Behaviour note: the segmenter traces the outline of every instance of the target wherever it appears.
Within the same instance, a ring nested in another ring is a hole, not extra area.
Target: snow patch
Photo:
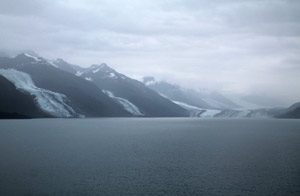
[[[35,56],[29,55],[31,54],[24,53],[24,55],[30,58],[32,58],[36,61],[41,61],[41,59],[38,59],[40,58]]]
[[[98,72],[99,72],[100,68],[97,69],[92,71],[94,74]]]
[[[117,77],[116,76],[115,73],[111,73],[113,72],[109,73],[108,77],[113,78]]]
[[[147,81],[145,84],[146,86],[153,85],[157,83],[157,81],[153,80],[149,80],[151,81]]]
[[[170,99],[165,95],[161,93],[157,93],[163,97],[167,99]],[[176,101],[171,101],[175,103]],[[178,102],[178,104],[183,102]],[[177,104],[177,103],[176,104]]]
[[[101,65],[97,65],[101,68],[108,67],[106,63],[102,63]]]
[[[182,107],[189,110],[194,109],[195,109],[204,110],[198,107],[194,106],[181,102],[175,101],[171,101],[174,103],[181,106]],[[164,97],[168,98],[165,96],[164,96]]]
[[[115,100],[120,104],[122,105],[125,110],[136,116],[142,116],[144,115],[140,112],[139,108],[132,103],[128,100],[123,98],[114,96],[114,94],[110,91],[106,90],[102,90],[103,92],[104,93],[110,97],[111,98]]]
[[[101,69],[108,66],[104,63],[100,64],[94,64],[89,67],[89,69],[98,69],[96,68]]]
[[[89,77],[84,78],[89,81],[92,81],[92,79],[93,78]]]
[[[77,71],[75,74],[77,76],[81,76],[84,72]]]
[[[47,60],[48,63],[53,66],[57,68],[59,67],[54,63],[56,61],[52,60]]]
[[[36,87],[29,74],[19,71],[12,69],[0,69],[0,74],[13,83],[16,87],[16,88],[24,91],[27,92],[33,96],[35,100],[37,105],[45,112],[57,117],[82,117],[84,116],[78,114],[66,103],[68,99],[67,98],[64,94],[57,93],[52,91]]]
[[[219,110],[205,109],[205,110],[201,115],[200,117],[207,118],[216,117],[214,116],[218,114],[222,111]]]

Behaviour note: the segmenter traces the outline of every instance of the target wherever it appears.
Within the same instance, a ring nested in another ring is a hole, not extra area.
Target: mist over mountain
[[[52,116],[59,117],[69,117],[92,116],[130,116],[130,114],[124,110],[103,93],[96,86],[85,80],[77,77],[67,72],[59,70],[48,63],[45,59],[27,54],[20,54],[14,58],[0,57],[0,63],[1,75],[5,77],[12,82],[13,82],[17,89],[18,89],[24,93],[32,96],[40,109]]]
[[[167,82],[163,81],[156,81],[154,77],[144,77],[143,80],[144,84],[160,93],[165,96],[166,96],[172,100],[177,101],[183,102],[199,107],[211,109],[221,108],[225,109],[226,108],[236,108],[241,107],[231,101],[219,93],[217,92],[201,92],[190,89],[183,88],[177,85],[171,84]]]
[[[207,79],[207,81],[203,81],[200,83],[196,82],[195,77],[184,81],[182,81],[182,76],[177,74],[165,75],[154,73],[157,71],[154,71],[153,74],[157,75],[161,78],[165,78],[173,84],[179,85],[186,89],[202,93],[206,96],[207,92],[211,93],[211,94],[215,93],[215,96],[223,95],[222,96],[221,100],[224,96],[231,99],[238,99],[237,102],[245,102],[239,105],[245,105],[247,102],[250,105],[262,107],[274,107],[278,106],[282,107],[286,107],[298,100],[295,95],[290,96],[286,93],[279,93],[280,89],[274,91],[273,87],[263,91],[260,87],[256,90],[246,91],[236,91],[229,88],[220,88],[216,86],[211,86],[212,82],[211,79]],[[56,60],[47,60],[49,64],[54,64],[63,70],[74,74],[78,71],[85,69],[89,67],[89,65],[81,66],[83,65],[78,66],[77,63],[72,64],[61,58],[53,58]],[[36,52],[28,49],[24,50],[12,50],[0,49],[0,57],[14,57],[21,53],[25,53],[34,56],[40,56]],[[142,78],[141,73],[129,73],[129,75],[133,75],[132,79],[133,78],[137,79]],[[125,67],[125,69],[121,67],[120,70],[127,73],[129,69]],[[199,78],[205,78],[208,76],[204,73],[199,76]],[[293,97],[293,101],[286,99],[287,97]],[[143,69],[138,68],[134,70],[138,72]],[[282,83],[281,85],[277,85],[276,89],[284,84]],[[222,82],[221,86],[225,85],[226,82]],[[284,89],[286,90],[290,88],[290,86]],[[294,83],[291,85],[295,85],[298,83]],[[191,92],[191,96],[195,93]],[[164,79],[159,80],[164,82]],[[255,80],[251,81],[255,83]],[[167,70],[168,72],[172,70]],[[176,75],[177,77],[173,77]]]
[[[300,117],[300,102],[299,102],[297,103],[296,103],[292,105],[286,109],[282,110],[279,114],[276,115],[276,117],[281,118],[292,118],[299,119]]]
[[[284,196],[300,196],[300,0],[0,0],[0,196],[145,196]]]
[[[162,1],[156,0],[148,1],[124,0],[121,5],[118,1],[103,0],[99,1],[90,0],[64,1],[57,0],[49,1],[41,1],[1,0],[0,5],[0,22],[1,26],[0,47],[0,55],[5,55],[11,57],[21,53],[32,54],[28,49],[35,51],[40,55],[48,59],[60,58],[71,64],[75,64],[86,68],[93,64],[104,62],[121,73],[135,79],[150,76],[193,90],[204,89],[211,91],[217,91],[228,98],[227,94],[237,94],[256,104],[263,104],[288,106],[300,100],[300,81],[299,77],[300,69],[300,59],[299,55],[300,41],[299,27],[300,19],[299,12],[300,2],[287,0],[257,1],[245,1],[239,0],[225,1],[213,0],[209,1],[195,0]],[[269,98],[264,101],[261,96]],[[31,24],[30,28],[24,24]]]
[[[145,85],[138,81],[130,78],[124,75],[119,73],[104,63],[100,64],[94,64],[87,68],[82,68],[69,64],[67,69],[66,62],[63,64],[58,61],[52,62],[61,69],[66,70],[84,79],[93,83],[110,95],[115,97],[124,99],[128,101],[127,105],[133,105],[140,109],[134,115],[140,116],[157,116],[155,117],[164,116],[185,116],[185,110],[173,103],[169,100],[163,97],[154,91],[146,87]],[[133,109],[131,108],[129,111]]]
[[[179,85],[171,84],[165,81],[156,81],[154,77],[148,76],[143,78],[144,84],[171,100],[175,103],[186,109],[190,112],[190,117],[201,117],[208,118],[206,117],[225,118],[267,118],[276,116],[286,112],[278,106],[276,107],[271,107],[272,99],[267,104],[261,103],[256,104],[243,99],[245,97],[235,97],[234,99],[228,98],[220,93],[215,91],[211,92],[207,91],[197,91],[180,87]],[[269,97],[261,97],[267,101]]]
[[[3,85],[2,93],[6,96],[2,96],[0,101],[5,107],[0,107],[0,112],[17,112],[34,117],[45,117],[49,116],[56,117],[99,117],[103,116],[108,117],[146,116],[165,117],[182,117],[187,116],[186,110],[182,108],[148,88],[138,81],[129,78],[124,75],[118,73],[104,64],[98,65],[93,65],[89,68],[84,69],[74,65],[69,64],[61,59],[53,61],[37,56],[34,56],[26,53],[22,53],[13,58],[5,57],[0,57],[0,73]],[[9,100],[11,105],[7,104],[8,100],[11,95],[16,99]]]
[[[285,103],[281,100],[276,97],[272,97],[268,95],[264,94],[252,94],[250,95],[249,95],[241,97],[241,99],[250,103],[251,103],[267,107],[274,107],[283,106],[287,104]]]
[[[220,118],[246,118],[297,117],[297,108],[287,109],[275,107],[271,107],[272,99],[268,102],[268,97],[263,97],[264,101],[271,104],[269,105],[263,103],[253,104],[253,97],[249,101],[243,97],[239,99],[232,99],[223,95],[219,92],[215,91],[197,91],[192,89],[184,88],[176,84],[172,84],[165,81],[158,81],[153,77],[144,77],[142,82],[138,81],[118,72],[104,63],[98,64],[93,64],[89,67],[85,68],[77,65],[71,64],[60,58],[55,60],[51,60],[38,56],[35,52],[31,52],[31,54],[25,53],[20,54],[14,57],[0,57],[0,69],[1,83],[3,87],[2,92],[0,112],[5,114],[14,113],[31,117],[128,117],[132,116],[139,117],[194,117],[209,118],[213,117]],[[13,100],[8,98],[13,96]]]

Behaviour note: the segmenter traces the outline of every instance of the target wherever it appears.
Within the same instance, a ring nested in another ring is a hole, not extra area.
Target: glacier
[[[114,96],[114,94],[110,91],[106,90],[102,90],[102,92],[109,96],[111,98],[118,102],[119,104],[123,106],[124,109],[135,116],[142,116],[145,114],[142,114],[137,106],[136,106],[128,100],[123,98]]]
[[[40,109],[49,114],[56,117],[84,117],[84,116],[75,112],[73,108],[66,103],[68,100],[66,96],[64,94],[53,92],[49,90],[43,89],[36,86],[35,85],[31,78],[29,74],[13,69],[0,69],[0,75],[4,76],[4,77],[15,85],[17,89],[21,90],[30,94],[34,97],[36,103]]]
[[[201,108],[187,104],[182,102],[176,101],[172,101],[172,102],[189,111],[190,113],[190,117],[195,117],[206,118],[210,118],[214,117],[221,112],[221,110],[207,109]]]
[[[209,109],[201,108],[194,106],[181,102],[176,101],[172,101],[172,102],[189,111],[190,117],[209,118],[268,118],[272,117],[268,112],[266,109],[248,109],[244,108],[240,109],[226,109],[222,110],[214,109]]]

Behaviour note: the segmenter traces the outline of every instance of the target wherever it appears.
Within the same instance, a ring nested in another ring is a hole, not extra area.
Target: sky
[[[216,90],[226,94],[253,95],[275,98],[285,104],[289,104],[300,101],[300,1],[295,0],[159,0],[11,0],[0,0],[0,51],[9,51],[32,50],[44,57],[51,59],[62,58],[71,63],[86,67],[92,64],[106,63],[113,68],[120,72],[137,79],[147,76],[153,76],[160,80],[165,80],[188,88],[204,90]]]

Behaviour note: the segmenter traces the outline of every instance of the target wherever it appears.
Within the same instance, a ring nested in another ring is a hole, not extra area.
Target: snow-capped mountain
[[[51,116],[44,112],[38,107],[33,98],[32,95],[28,94],[16,89],[15,85],[0,74],[0,87],[1,85],[0,94],[0,113],[4,113],[11,114],[13,113],[20,114],[30,117],[49,117]]]
[[[57,60],[48,60],[49,63],[55,67],[68,72],[74,74],[79,73],[81,72],[79,71],[84,69],[79,66],[67,63],[67,62],[60,58],[55,59]]]
[[[34,103],[41,112],[42,113],[51,116],[59,117],[98,116],[132,116],[129,112],[124,109],[111,98],[104,93],[95,85],[87,81],[72,74],[57,68],[50,63],[46,59],[28,54],[21,54],[13,58],[3,57],[0,58],[0,66],[2,79],[14,85],[17,90],[28,97],[28,95],[32,98]],[[0,112],[6,112],[4,108],[0,108]],[[2,92],[6,92],[8,89],[1,89]],[[42,116],[37,114],[37,112],[30,112],[36,114],[35,116]],[[3,97],[0,97],[0,102],[2,102]]]
[[[217,92],[212,92],[208,93],[204,92],[199,92],[192,90],[183,88],[179,86],[168,83],[164,81],[157,81],[152,77],[144,77],[143,80],[144,84],[156,91],[167,98],[171,100],[175,103],[189,111],[190,117],[211,118],[211,117],[218,118],[268,118],[273,117],[277,115],[281,109],[279,108],[266,108],[244,101],[240,99],[230,99]]]
[[[151,89],[147,87],[142,83],[136,80],[130,78],[116,71],[104,63],[100,64],[95,64],[85,69],[81,68],[76,70],[76,68],[70,64],[69,67],[71,67],[76,71],[75,75],[97,85],[99,89],[103,90],[112,98],[121,106],[135,116],[141,116],[164,117],[173,117],[188,116],[188,112],[183,108],[174,103]],[[129,105],[132,109],[127,109]],[[139,109],[138,111],[134,109],[133,108]],[[69,73],[75,73],[73,71]]]
[[[95,64],[83,70],[79,71],[76,72],[76,75],[84,78],[91,81],[102,79],[106,79],[114,81],[115,80],[123,80],[128,77],[126,77],[126,76],[117,72],[113,69],[108,66],[107,64],[103,63],[101,64]]]
[[[20,90],[29,94],[33,96],[39,108],[45,112],[56,117],[83,117],[83,115],[81,115],[75,112],[73,108],[68,105],[69,100],[67,98],[64,94],[57,93],[44,89],[36,87],[31,78],[29,74],[19,71],[12,69],[0,69],[0,74],[14,84],[17,90]]]
[[[177,85],[171,84],[167,82],[163,81],[156,81],[154,77],[144,77],[143,80],[144,84],[148,86],[150,88],[165,96],[174,101],[176,101],[184,103],[201,108],[210,109],[225,109],[238,108],[239,106],[219,93],[215,92],[208,93],[204,93],[198,92],[194,90],[183,88]]]
[[[144,116],[144,114],[140,112],[139,108],[132,103],[126,99],[119,97],[113,96],[115,95],[111,92],[106,90],[101,90],[110,97],[113,98],[117,102],[122,105],[124,109],[131,113],[132,115],[137,116]]]
[[[299,103],[294,105],[289,108],[260,108],[256,105],[250,103],[246,108],[243,104],[246,100],[241,100],[229,99],[217,92],[205,93],[183,88],[166,82],[158,82],[152,77],[145,77],[143,83],[128,77],[116,71],[105,64],[95,64],[87,68],[83,68],[75,65],[70,64],[61,59],[53,60],[48,60],[39,56],[34,53],[25,53],[12,57],[0,57],[0,114],[16,116],[43,117],[128,117],[132,116],[149,117],[195,117],[208,118],[212,117],[223,118],[259,118],[268,117],[291,118],[299,118]]]

